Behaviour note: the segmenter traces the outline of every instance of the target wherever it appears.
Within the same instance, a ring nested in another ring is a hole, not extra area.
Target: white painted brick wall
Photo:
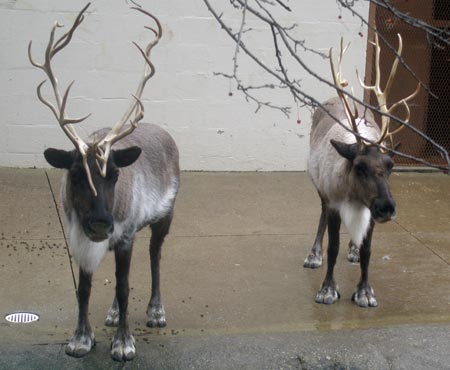
[[[255,115],[255,105],[246,102],[241,93],[235,92],[232,97],[228,96],[229,82],[223,78],[214,76],[213,72],[231,73],[234,44],[212,17],[201,0],[167,0],[150,2],[142,0],[141,4],[160,18],[164,28],[164,39],[154,50],[152,58],[158,71],[144,93],[146,120],[162,125],[173,135],[180,149],[182,170],[251,170],[305,170],[309,138],[310,112],[301,108],[299,115],[303,123],[298,126],[296,112],[288,119],[277,111],[262,109]],[[32,67],[27,59],[27,43],[33,39],[33,53],[38,61],[42,58],[51,27],[55,19],[69,26],[83,5],[84,1],[54,0],[0,0],[0,110],[1,114],[0,155],[0,166],[47,167],[41,152],[47,147],[72,148],[71,144],[58,127],[50,111],[38,101],[35,90],[38,83],[44,79],[43,72]],[[144,63],[130,41],[135,40],[143,44],[149,35],[141,28],[148,21],[145,17],[130,10],[125,0],[94,0],[84,22],[77,31],[73,41],[54,61],[55,71],[63,86],[75,79],[68,110],[72,115],[77,116],[92,112],[92,116],[79,129],[84,136],[95,129],[112,124],[125,110],[135,89]],[[295,0],[290,2],[293,12],[284,16],[285,20],[299,23],[298,33],[310,46],[326,52],[331,45],[337,47],[341,36],[352,43],[346,59],[344,72],[359,93],[354,71],[357,67],[363,73],[365,65],[365,37],[359,37],[360,22],[345,12],[341,21],[335,0]],[[323,101],[334,94],[332,90],[308,75],[297,66],[290,66],[302,80],[303,90]],[[249,17],[249,23],[258,29],[251,38],[263,59],[269,60],[273,54],[270,42],[271,36]],[[328,60],[306,54],[301,56],[320,75],[330,78]],[[241,60],[240,67],[242,77],[255,84],[263,82],[261,73],[254,65]],[[232,24],[239,25],[239,14],[230,12],[229,0],[210,1],[225,10],[225,18]],[[265,98],[286,105],[291,105],[290,95],[265,92]],[[368,1],[359,1],[356,8],[363,14],[368,13]]]

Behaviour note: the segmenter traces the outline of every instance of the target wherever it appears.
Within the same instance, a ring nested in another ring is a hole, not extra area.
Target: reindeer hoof
[[[65,349],[66,354],[73,357],[82,357],[86,355],[95,345],[95,341],[94,336],[92,332],[82,333],[76,330],[73,336],[67,345]]]
[[[371,307],[377,307],[378,305],[373,289],[369,286],[365,287],[367,288],[361,288],[359,289],[353,294],[352,299],[357,305],[364,308]]]
[[[112,307],[108,310],[108,311],[107,315],[105,319],[105,325],[109,327],[116,327],[118,326],[119,316],[119,310]]]
[[[360,248],[355,245],[356,244],[350,243],[347,257],[348,261],[352,263],[358,263],[360,260]]]
[[[148,319],[147,324],[147,326],[153,328],[157,327],[161,328],[166,326],[167,325],[166,321],[165,316],[164,306],[161,304],[157,304],[159,305],[149,305],[147,312]]]
[[[322,266],[322,256],[318,256],[312,253],[305,258],[304,262],[303,267],[306,268],[316,269]]]
[[[326,287],[322,287],[317,294],[315,300],[316,303],[327,304],[332,304],[340,298],[340,294],[337,287],[327,286]]]
[[[131,334],[127,333],[117,333],[113,339],[111,345],[111,356],[113,360],[120,361],[128,361],[132,360],[135,356],[135,339]]]

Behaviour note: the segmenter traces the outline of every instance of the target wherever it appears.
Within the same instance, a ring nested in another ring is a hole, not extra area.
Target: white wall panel
[[[305,170],[308,151],[310,112],[302,108],[299,113],[302,123],[297,125],[296,107],[289,119],[279,112],[263,108],[255,115],[255,105],[247,102],[239,92],[234,91],[232,97],[228,96],[229,82],[223,78],[214,76],[213,72],[231,73],[234,44],[212,17],[201,0],[166,0],[153,2],[141,1],[144,6],[159,17],[164,27],[164,38],[151,55],[158,71],[144,93],[146,120],[162,125],[173,135],[179,145],[182,170],[241,171]],[[27,59],[27,43],[33,39],[33,53],[38,61],[42,59],[51,26],[56,19],[69,26],[85,2],[64,0],[0,0],[0,109],[1,115],[0,166],[39,167],[47,166],[41,152],[49,147],[71,148],[71,144],[58,128],[50,111],[36,99],[35,87],[45,78],[43,72],[32,67]],[[125,0],[94,0],[84,22],[77,31],[72,42],[54,61],[55,71],[64,87],[75,78],[68,110],[71,115],[83,115],[92,111],[92,116],[79,129],[84,136],[94,129],[112,124],[128,106],[130,95],[135,89],[143,64],[140,56],[129,41],[136,40],[142,45],[150,34],[141,28],[148,22],[146,17],[130,10]],[[299,0],[291,3],[294,12],[284,15],[284,20],[298,23],[297,33],[309,46],[326,52],[331,45],[337,47],[341,36],[352,43],[346,59],[344,70],[351,84],[356,85],[355,68],[364,71],[366,39],[357,35],[361,30],[360,22],[346,13],[338,20],[339,10],[334,0]],[[320,100],[324,100],[334,94],[331,89],[310,76],[296,65],[291,65],[306,92]],[[249,22],[256,30],[249,41],[257,45],[258,56],[268,61],[273,57],[269,33],[249,17]],[[240,66],[241,76],[246,81],[256,85],[264,81],[262,72],[253,64],[241,59]],[[328,61],[307,53],[301,55],[316,73],[326,78],[330,76]],[[237,26],[239,22],[238,13],[230,12],[229,0],[211,2],[225,11],[224,19]],[[288,93],[274,93],[266,91],[263,98],[284,105],[293,105]],[[358,12],[368,14],[368,2],[360,1],[356,3]]]

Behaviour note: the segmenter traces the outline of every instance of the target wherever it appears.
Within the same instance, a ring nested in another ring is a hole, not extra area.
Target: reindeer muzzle
[[[396,207],[395,203],[393,199],[385,198],[377,198],[373,203],[371,210],[372,216],[377,223],[383,223],[395,219],[396,215]]]
[[[96,242],[100,242],[109,238],[114,230],[114,225],[112,219],[99,219],[89,221],[85,224],[84,229],[86,235],[91,241]]]

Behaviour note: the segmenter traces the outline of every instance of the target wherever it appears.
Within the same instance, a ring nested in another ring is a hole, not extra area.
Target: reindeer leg
[[[348,251],[347,260],[352,263],[358,263],[360,260],[360,250],[361,246],[356,246],[358,245],[354,244],[353,240],[350,240],[348,246]]]
[[[319,194],[321,201],[321,212],[318,229],[314,243],[310,253],[307,256],[304,261],[303,268],[309,268],[316,269],[322,265],[322,246],[323,238],[327,225],[327,205],[323,197]]]
[[[111,343],[111,356],[114,360],[123,361],[132,360],[135,355],[135,342],[134,338],[129,331],[127,315],[129,288],[129,284],[128,280],[132,251],[133,237],[124,237],[114,246],[116,266],[116,297],[119,309],[119,315],[117,331]]]
[[[151,273],[152,279],[152,285],[151,298],[148,305],[147,312],[148,319],[147,324],[148,327],[166,327],[166,321],[164,307],[161,300],[160,287],[160,270],[161,248],[165,238],[169,231],[173,215],[173,212],[166,216],[166,217],[151,225],[152,233],[150,244]]]
[[[328,210],[328,240],[329,238],[327,257],[327,271],[326,276],[321,288],[317,294],[315,301],[316,303],[331,304],[341,297],[334,279],[334,268],[339,250],[339,234],[341,219],[337,210]]]
[[[378,306],[374,292],[368,281],[368,271],[370,259],[371,251],[371,242],[374,226],[374,222],[372,218],[369,226],[366,237],[364,238],[360,252],[360,258],[361,278],[356,291],[353,295],[352,299],[358,306],[363,307],[374,307]]]
[[[78,299],[79,312],[77,327],[72,338],[71,339],[65,349],[66,354],[75,357],[81,357],[86,355],[92,348],[95,344],[94,336],[89,322],[88,313],[89,300],[91,289],[92,274],[84,271],[80,267],[79,274]]]

